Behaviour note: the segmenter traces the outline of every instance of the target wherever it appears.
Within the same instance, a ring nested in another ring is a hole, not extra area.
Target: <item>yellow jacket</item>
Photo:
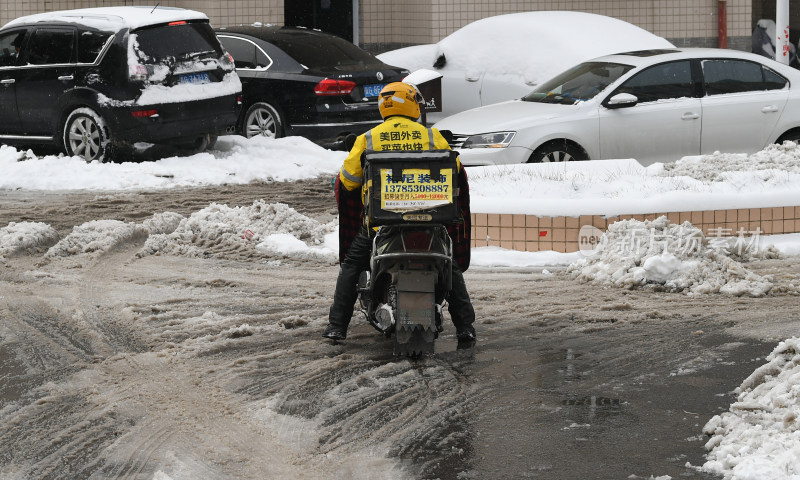
[[[340,170],[339,175],[342,184],[349,192],[362,187],[362,196],[365,192],[367,185],[363,183],[363,173],[361,161],[362,154],[365,150],[386,151],[419,151],[439,149],[450,149],[449,144],[437,129],[426,127],[406,117],[400,116],[390,116],[384,122],[358,137]],[[459,170],[461,166],[459,161]]]

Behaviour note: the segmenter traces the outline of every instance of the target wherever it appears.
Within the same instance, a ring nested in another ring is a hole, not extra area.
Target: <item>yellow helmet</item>
[[[416,120],[420,115],[420,107],[418,102],[422,100],[416,88],[408,84],[400,82],[394,82],[385,86],[380,92],[378,102],[379,108],[382,118],[386,118],[393,115],[402,115]]]

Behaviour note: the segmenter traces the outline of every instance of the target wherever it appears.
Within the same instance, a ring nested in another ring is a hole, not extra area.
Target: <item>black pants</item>
[[[349,248],[341,265],[335,288],[333,303],[330,308],[329,323],[335,325],[347,328],[352,316],[358,295],[357,288],[358,277],[362,271],[369,270],[369,262],[371,250],[371,238],[363,231],[357,234]],[[472,325],[475,319],[475,315],[466,286],[463,274],[454,260],[452,264],[452,287],[446,298],[451,319],[458,332]]]

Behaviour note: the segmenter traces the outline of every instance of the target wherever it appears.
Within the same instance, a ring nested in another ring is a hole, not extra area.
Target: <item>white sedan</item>
[[[800,139],[800,71],[758,55],[726,49],[666,49],[632,52],[606,56],[582,63],[547,81],[521,99],[477,108],[448,117],[434,125],[441,130],[448,130],[454,134],[453,148],[459,149],[464,165],[483,165],[597,159],[634,158],[644,165],[677,160],[684,156],[721,152],[754,153],[773,143]]]
[[[573,65],[600,56],[624,51],[675,47],[670,42],[628,22],[601,15],[582,12],[552,11],[535,11],[494,16],[478,20],[459,29],[435,44],[413,46],[376,55],[385,63],[405,68],[412,72],[422,69],[434,71],[442,75],[442,99],[436,106],[441,112],[427,111],[427,121],[433,123],[445,117],[471,108],[507,100],[517,99],[528,93],[537,85]]]

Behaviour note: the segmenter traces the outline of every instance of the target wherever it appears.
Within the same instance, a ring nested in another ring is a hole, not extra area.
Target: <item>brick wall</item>
[[[521,251],[535,252],[539,251],[574,252],[593,244],[599,238],[592,238],[616,221],[628,219],[653,220],[661,216],[667,216],[671,223],[679,224],[688,221],[703,232],[708,237],[753,236],[792,233],[800,233],[800,206],[680,212],[664,212],[606,217],[602,216],[556,217],[516,214],[472,214],[472,247],[494,246]],[[589,229],[585,226],[594,227],[598,230]]]
[[[470,22],[493,15],[542,10],[583,11],[611,16],[631,23],[667,39],[680,46],[716,46],[718,9],[718,0],[653,0],[649,1],[611,0],[508,0],[493,2],[481,0],[407,0],[403,2],[392,0],[358,0],[360,19],[360,44],[377,53],[404,45],[434,43]],[[194,9],[206,13],[216,27],[256,22],[284,24],[284,2],[291,0],[161,0],[159,5]],[[142,2],[130,0],[2,0],[0,4],[0,25],[20,16],[45,11],[105,6],[142,5]],[[729,47],[748,49],[753,26],[752,13],[752,0],[727,0],[727,26]]]

